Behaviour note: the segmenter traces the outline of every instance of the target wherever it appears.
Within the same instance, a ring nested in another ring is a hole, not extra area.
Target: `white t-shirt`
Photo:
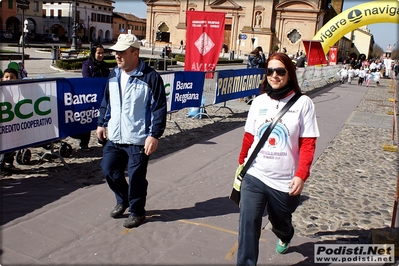
[[[359,70],[359,74],[358,75],[360,78],[364,78],[366,74],[365,70]]]
[[[380,80],[380,78],[382,75],[380,71],[376,71],[378,72],[375,72],[373,76],[374,76],[374,81],[378,82],[377,81],[379,82]]]
[[[296,102],[284,115],[276,125],[266,142],[253,162],[247,173],[254,176],[270,187],[283,192],[290,192],[289,185],[297,170],[299,159],[299,137],[319,137],[319,133],[314,105],[311,99],[307,96],[303,94]],[[265,93],[255,98],[252,103],[250,108],[245,126],[245,131],[254,135],[254,141],[248,153],[247,160],[251,154],[265,130],[272,120],[294,94],[291,95],[279,101],[271,98]]]
[[[347,77],[348,75],[348,71],[345,69],[341,69],[340,72],[340,76],[343,77]]]
[[[124,97],[124,95],[125,89],[127,85],[127,83],[130,77],[134,72],[136,69],[133,70],[128,72],[122,71],[121,72],[121,78],[120,82],[121,92],[122,100]]]

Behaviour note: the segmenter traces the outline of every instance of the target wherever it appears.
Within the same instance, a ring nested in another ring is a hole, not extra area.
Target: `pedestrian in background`
[[[90,52],[90,56],[88,60],[84,61],[82,64],[82,74],[83,78],[93,78],[108,77],[110,72],[107,64],[104,60],[104,48],[101,44],[97,44],[91,48]],[[91,131],[87,132],[71,136],[71,137],[76,139],[80,139],[80,143],[79,146],[82,151],[90,151],[89,143],[91,138]]]
[[[91,48],[90,55],[89,59],[83,62],[82,65],[82,75],[84,78],[91,77],[108,77],[109,73],[110,73],[109,68],[107,64],[104,60],[105,52],[104,47],[100,44],[98,44]]]
[[[6,171],[10,171],[12,170],[14,166],[13,165],[15,152],[13,151],[14,152],[9,152],[2,154],[0,154],[0,171],[1,177],[3,174],[4,176]],[[17,80],[18,78],[18,72],[13,68],[8,68],[4,70],[3,75],[1,79],[1,81],[8,81]]]
[[[266,59],[262,49],[260,46],[258,46],[248,55],[247,68],[259,68],[263,67],[264,69]]]
[[[373,75],[374,81],[375,81],[377,86],[381,85],[380,84],[380,78],[383,77],[383,76],[379,68],[378,67],[376,71]]]
[[[362,86],[364,81],[365,75],[366,77],[366,71],[362,68],[364,67],[360,67],[358,75],[359,79],[358,77],[358,85]]]
[[[308,96],[302,95],[281,119],[252,163],[242,181],[241,192],[237,265],[256,265],[259,252],[259,239],[261,234],[262,218],[265,208],[267,208],[268,216],[272,226],[272,230],[277,237],[276,252],[281,254],[286,252],[294,235],[294,228],[292,224],[292,215],[300,202],[300,196],[306,180],[309,176],[315,149],[316,139],[319,135],[314,104]],[[296,75],[296,68],[287,55],[280,53],[271,54],[266,63],[266,78],[261,85],[261,94],[254,99],[249,111],[245,126],[245,130],[238,164],[243,164],[248,159],[258,143],[262,135],[277,114],[290,99],[296,94],[301,94]]]
[[[340,77],[340,83],[343,84],[345,83],[345,80],[348,76],[348,72],[346,66],[342,66],[344,67],[338,72],[338,74]]]
[[[18,63],[19,67],[18,78],[21,79],[28,78],[28,73],[24,66],[25,65],[21,62]]]
[[[397,60],[396,59],[394,66],[393,65],[393,70],[395,74],[395,79],[397,79],[399,75],[398,76],[399,72],[399,61]]]
[[[22,48],[23,44],[26,49],[27,45],[29,49],[29,42],[28,35],[26,34],[21,34],[19,41],[19,46],[21,46]]]
[[[352,66],[349,66],[348,73],[348,82],[350,85],[355,75],[355,71]]]
[[[248,55],[247,68],[264,68],[265,66],[266,58],[263,52],[263,51],[262,47],[258,46]],[[244,101],[248,104],[252,104],[251,103],[254,97],[256,97],[256,95],[254,95],[250,96],[244,97]]]
[[[8,68],[3,71],[3,75],[1,80],[3,81],[16,80],[18,79],[18,74],[17,70],[16,70],[13,68]]]
[[[109,48],[117,52],[115,56],[117,65],[111,72],[104,94],[100,109],[100,114],[98,118],[97,137],[102,142],[109,138],[103,149],[103,158],[101,164],[102,171],[110,188],[114,192],[116,199],[116,205],[109,215],[115,219],[120,216],[129,208],[130,214],[123,224],[127,229],[139,226],[145,219],[145,210],[148,182],[146,178],[149,156],[158,148],[158,140],[162,135],[165,129],[167,112],[165,91],[162,78],[154,69],[146,65],[139,57],[140,43],[135,35],[129,34],[120,34],[117,43]],[[127,166],[128,183],[125,178],[125,170]]]
[[[367,88],[368,87],[372,78],[372,76],[369,69],[368,71],[367,69],[365,78],[366,84]]]

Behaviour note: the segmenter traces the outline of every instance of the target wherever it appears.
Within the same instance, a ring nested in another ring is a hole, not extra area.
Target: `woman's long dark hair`
[[[288,72],[288,78],[289,76],[288,84],[295,92],[296,93],[301,93],[301,88],[299,87],[297,78],[296,73],[296,68],[291,60],[286,54],[282,53],[272,53],[268,58],[266,62],[266,71],[270,60],[277,60],[281,61],[284,65]],[[267,83],[267,78],[266,76],[262,83],[261,88],[260,94],[261,94],[265,93],[265,89],[268,82]]]
[[[103,46],[100,44],[95,44],[97,45],[93,45],[90,52],[90,60],[93,62],[98,61],[95,58],[95,56],[97,48],[103,48],[101,49],[105,50]]]

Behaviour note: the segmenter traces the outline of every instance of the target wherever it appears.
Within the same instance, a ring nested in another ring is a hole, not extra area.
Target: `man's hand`
[[[152,154],[157,149],[158,145],[158,139],[154,138],[155,137],[148,136],[145,141],[144,150],[145,154],[148,155]]]
[[[304,187],[304,183],[305,183],[302,179],[296,176],[292,179],[292,180],[289,186],[290,189],[291,187],[291,191],[289,193],[290,196],[295,196],[301,194],[302,191]]]
[[[104,127],[99,127],[98,125],[96,132],[97,137],[100,141],[104,141],[107,138],[106,133],[106,128]]]

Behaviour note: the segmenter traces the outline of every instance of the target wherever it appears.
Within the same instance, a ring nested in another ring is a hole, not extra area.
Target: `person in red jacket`
[[[256,265],[258,257],[263,212],[267,207],[268,217],[272,226],[272,230],[277,237],[276,252],[281,254],[286,252],[294,235],[294,229],[292,225],[292,215],[300,202],[300,196],[306,180],[309,176],[314,154],[316,141],[319,133],[314,105],[311,99],[307,95],[302,95],[278,122],[243,178],[241,189],[240,213],[237,261],[237,265]],[[244,164],[251,154],[266,129],[276,115],[295,94],[301,94],[295,71],[295,67],[289,57],[281,52],[270,55],[266,63],[266,73],[267,77],[263,82],[260,95],[254,99],[247,116],[241,151],[239,157],[239,164]]]

